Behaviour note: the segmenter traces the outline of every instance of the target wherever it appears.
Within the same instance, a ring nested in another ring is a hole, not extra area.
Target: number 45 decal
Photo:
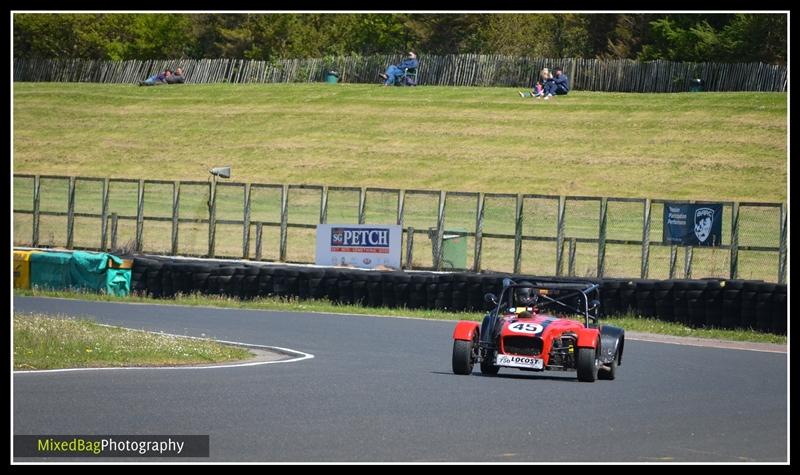
[[[543,329],[541,325],[534,323],[523,323],[519,322],[508,326],[511,331],[521,333],[527,333],[536,334],[540,333]]]

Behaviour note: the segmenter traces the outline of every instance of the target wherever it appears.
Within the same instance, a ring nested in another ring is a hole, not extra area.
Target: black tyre
[[[597,373],[598,379],[605,380],[615,380],[616,371],[618,366],[618,355],[615,355],[614,360],[607,366],[609,368],[607,369],[604,367],[599,368]]]
[[[580,382],[593,382],[597,379],[599,366],[599,360],[597,350],[594,348],[578,348],[577,367],[577,377]]]
[[[486,357],[481,361],[480,365],[480,369],[482,374],[492,376],[497,374],[500,368],[494,364],[495,351],[494,350],[487,352]]]
[[[363,280],[363,275],[354,275],[354,280],[352,280],[352,302],[355,304],[362,304],[366,302],[367,296],[366,280]]]
[[[463,340],[454,340],[452,362],[453,371],[455,374],[468,375],[472,373],[476,357],[477,343],[477,332],[471,341]]]
[[[348,274],[343,274],[344,276],[338,279],[336,283],[338,294],[338,300],[336,301],[346,304],[353,304],[354,300],[353,293],[353,282]]]

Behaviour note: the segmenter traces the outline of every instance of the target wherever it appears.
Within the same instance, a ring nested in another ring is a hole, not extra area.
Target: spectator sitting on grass
[[[520,97],[535,97],[539,98],[544,96],[544,86],[548,81],[552,81],[552,76],[548,68],[543,68],[540,72],[538,81],[535,84],[530,92],[530,93],[520,91],[519,93]]]
[[[164,72],[154,75],[143,81],[139,81],[139,86],[153,86],[167,83],[167,78],[173,75],[171,69],[165,69]]]
[[[185,78],[184,77],[182,68],[178,67],[173,74],[165,78],[166,84],[181,84],[185,82]]]
[[[569,91],[568,77],[565,75],[560,67],[555,67],[553,80],[546,83],[544,88],[545,100],[549,100],[554,95],[566,95]]]

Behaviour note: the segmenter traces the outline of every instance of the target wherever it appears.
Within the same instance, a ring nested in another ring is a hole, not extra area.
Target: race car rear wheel
[[[481,373],[487,375],[496,375],[500,368],[494,364],[495,351],[487,351],[486,355],[480,364]]]
[[[596,348],[578,348],[577,365],[577,377],[580,382],[594,382],[597,378],[599,366],[599,356],[597,350],[600,347]]]
[[[463,340],[455,340],[453,347],[452,361],[453,373],[458,374],[467,375],[472,373],[475,360],[477,356],[478,341],[477,338],[477,333],[476,331],[471,341]]]
[[[614,380],[618,364],[618,355],[615,355],[613,361],[607,365],[608,369],[604,368],[599,368],[598,373],[598,379],[605,380]]]

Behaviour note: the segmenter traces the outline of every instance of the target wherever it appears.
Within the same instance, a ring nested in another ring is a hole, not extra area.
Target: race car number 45
[[[535,369],[543,369],[543,359],[522,356],[518,356],[502,354],[498,354],[496,358],[496,364],[499,366],[505,366],[526,368]]]
[[[511,331],[518,333],[534,334],[538,334],[542,332],[543,326],[539,324],[535,323],[525,323],[519,322],[509,325],[507,328]]]

